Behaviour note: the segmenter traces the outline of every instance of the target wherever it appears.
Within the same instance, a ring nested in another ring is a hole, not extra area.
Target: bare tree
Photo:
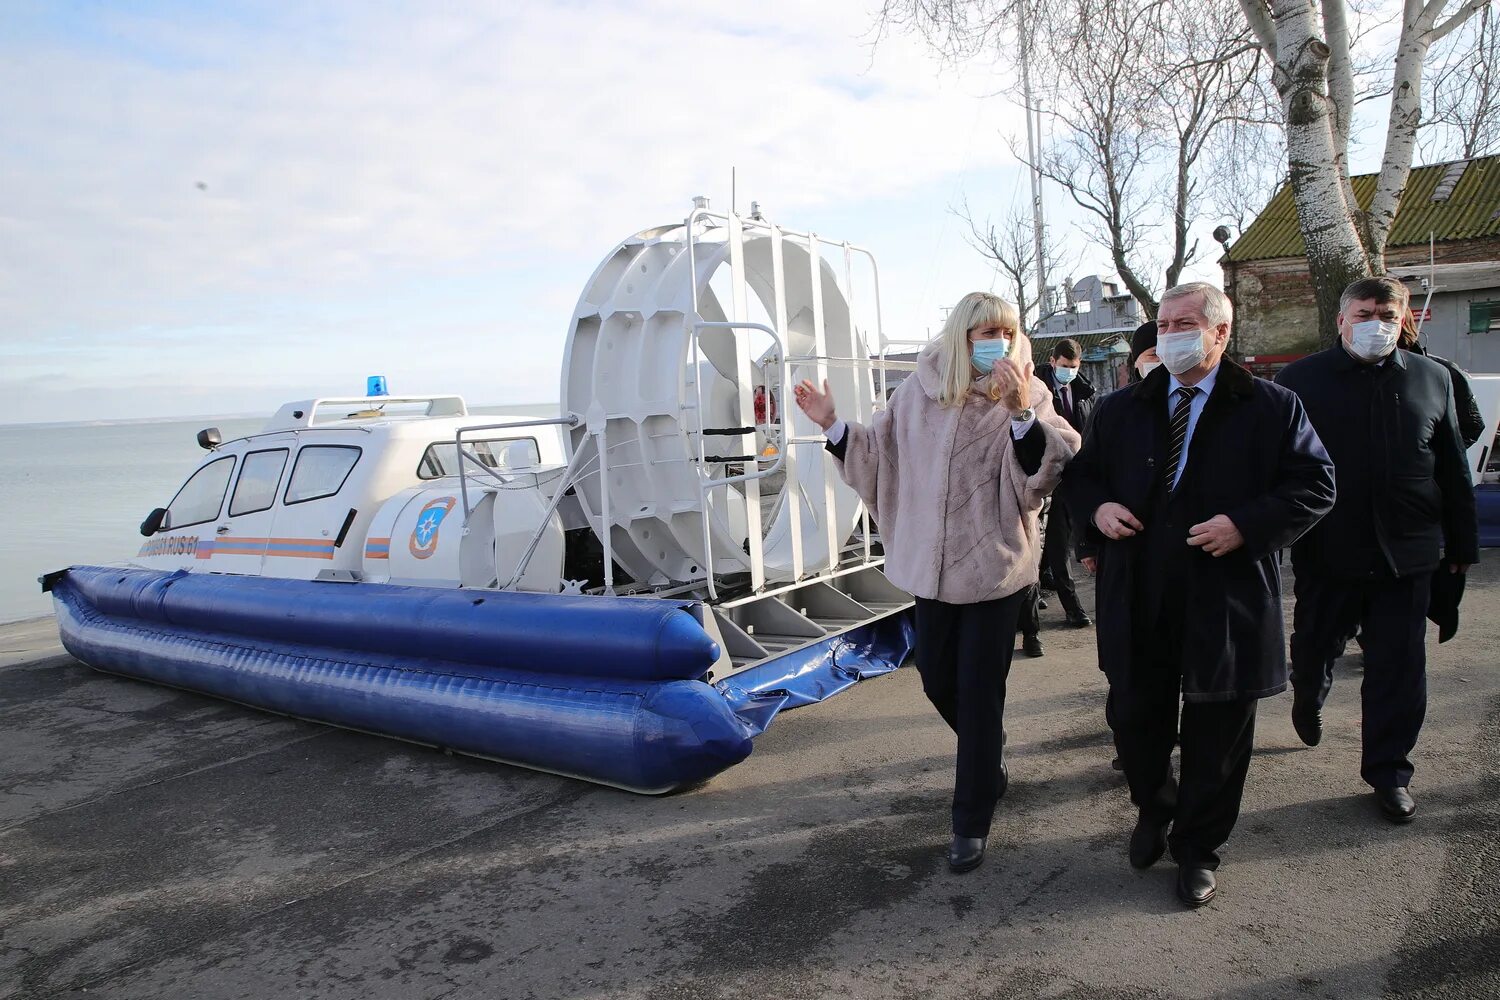
[[[1232,0],[1075,0],[886,0],[881,23],[921,35],[945,58],[957,60],[994,46],[1008,54],[1015,29],[1026,33],[1038,80],[1037,101],[1053,141],[1033,165],[1089,216],[1088,236],[1109,253],[1112,265],[1149,316],[1155,314],[1159,288],[1175,284],[1198,250],[1188,234],[1201,213],[1218,205],[1202,181],[1224,165],[1231,141],[1252,152],[1265,150],[1265,144],[1244,142],[1247,133],[1267,127],[1273,118],[1259,78],[1259,52]]]
[[[952,211],[969,229],[964,238],[974,249],[992,262],[999,275],[1003,277],[1007,291],[1014,296],[1023,327],[1028,328],[1051,314],[1047,302],[1036,302],[1035,291],[1038,283],[1036,242],[1031,217],[1024,208],[1012,208],[998,224],[990,217],[980,221],[974,216],[966,196]],[[1052,241],[1044,230],[1042,245],[1041,284],[1051,285],[1051,277],[1063,269]]]
[[[1418,150],[1426,163],[1450,159],[1471,159],[1500,151],[1500,27],[1493,7],[1488,7],[1434,48],[1434,64],[1425,96]]]
[[[1491,0],[1403,0],[1390,92],[1391,100],[1381,167],[1368,211],[1362,212],[1355,198],[1348,170],[1348,145],[1355,101],[1355,71],[1347,4],[1341,0],[1277,0],[1273,9],[1270,0],[1238,0],[1247,22],[1272,65],[1271,81],[1282,101],[1289,175],[1317,302],[1323,339],[1333,340],[1340,292],[1352,280],[1384,270],[1384,255],[1390,229],[1410,172],[1421,116],[1423,66],[1430,48],[1461,26]]]

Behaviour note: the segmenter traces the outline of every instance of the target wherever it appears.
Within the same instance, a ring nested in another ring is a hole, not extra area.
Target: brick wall
[[[1317,350],[1316,307],[1305,257],[1223,263],[1225,288],[1235,307],[1234,341],[1231,348],[1235,356],[1301,354]],[[1500,259],[1500,235],[1478,239],[1438,243],[1435,248],[1436,264],[1466,263]],[[1429,263],[1429,249],[1425,244],[1392,248],[1386,255],[1388,271],[1413,269]]]

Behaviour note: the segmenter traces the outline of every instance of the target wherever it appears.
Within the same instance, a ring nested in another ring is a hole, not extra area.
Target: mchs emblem
[[[456,504],[456,497],[443,497],[428,502],[420,512],[409,540],[409,551],[418,559],[428,559],[436,550],[440,526],[444,519]]]

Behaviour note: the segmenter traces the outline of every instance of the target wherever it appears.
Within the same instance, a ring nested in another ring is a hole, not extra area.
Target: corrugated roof
[[[1445,200],[1433,201],[1434,193],[1460,161],[1417,167],[1411,173],[1387,244],[1392,247],[1427,243],[1430,237],[1442,242],[1500,234],[1500,155],[1470,160]],[[1283,185],[1264,210],[1229,249],[1230,262],[1304,256],[1305,246],[1299,230],[1290,185]],[[1374,191],[1377,175],[1368,173],[1351,179],[1360,206],[1367,207]]]
[[[1094,347],[1106,345],[1115,340],[1127,337],[1135,329],[1126,330],[1092,331],[1088,333],[1031,338],[1034,364],[1043,364],[1050,360],[1051,351],[1057,342],[1065,336],[1069,336],[1079,343],[1081,349],[1086,352]]]

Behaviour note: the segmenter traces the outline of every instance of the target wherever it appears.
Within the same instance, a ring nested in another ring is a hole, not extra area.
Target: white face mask
[[[1392,321],[1370,320],[1350,324],[1351,336],[1346,344],[1350,352],[1356,357],[1367,362],[1377,361],[1391,353],[1397,342],[1400,329],[1399,323]]]
[[[1137,365],[1138,372],[1142,379],[1150,375],[1152,371],[1161,366],[1162,361],[1140,361]]]
[[[1206,330],[1185,331],[1187,332],[1159,334],[1156,347],[1158,356],[1162,362],[1173,375],[1183,374],[1201,363],[1206,356]]]

